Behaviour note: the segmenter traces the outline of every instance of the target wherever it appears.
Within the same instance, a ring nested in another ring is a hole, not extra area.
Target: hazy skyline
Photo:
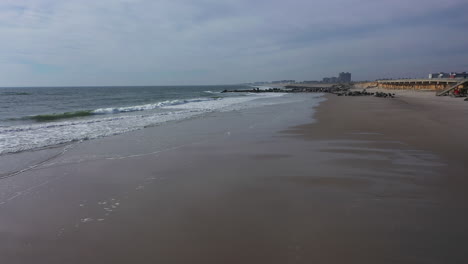
[[[292,1],[204,0],[200,1],[186,0],[101,0],[97,1],[77,0],[66,1],[38,0],[1,0],[0,5],[0,86],[121,85],[156,85],[225,84],[286,79],[312,80],[335,75],[342,71],[351,71],[354,80],[399,77],[426,77],[429,72],[450,71],[468,71],[468,6],[465,0],[415,0],[411,1],[395,0],[387,1],[365,0]]]

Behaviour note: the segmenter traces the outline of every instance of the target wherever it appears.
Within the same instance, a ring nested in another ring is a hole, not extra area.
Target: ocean
[[[285,95],[268,93],[255,94],[245,93],[220,93],[226,89],[245,89],[245,86],[159,86],[129,87],[42,87],[20,88],[0,88],[0,155],[4,154],[44,148],[65,143],[87,140],[119,134],[169,122],[198,117],[214,111],[232,111],[255,106],[259,104],[258,99],[263,99],[260,104],[268,104],[272,99]]]

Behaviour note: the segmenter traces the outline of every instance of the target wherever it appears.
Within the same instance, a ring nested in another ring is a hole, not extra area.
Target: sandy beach
[[[369,97],[338,97],[330,94],[318,107],[309,102],[274,105],[223,113],[213,113],[200,120],[191,120],[77,144],[67,149],[44,150],[50,155],[61,153],[39,166],[0,180],[0,263],[256,263],[467,263],[468,231],[468,180],[466,171],[468,144],[464,134],[468,131],[468,103],[454,99],[402,94],[393,99]],[[14,159],[36,160],[26,153]],[[178,141],[165,140],[168,134]]]

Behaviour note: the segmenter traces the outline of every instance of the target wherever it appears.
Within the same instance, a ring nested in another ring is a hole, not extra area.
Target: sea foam
[[[107,108],[97,109],[93,111],[94,115],[83,117],[78,119],[58,120],[51,122],[16,126],[0,127],[0,154],[16,152],[46,147],[69,142],[93,139],[108,136],[119,134],[144,128],[144,127],[171,121],[181,120],[194,117],[208,112],[217,111],[230,111],[245,108],[258,106],[262,103],[255,103],[252,101],[261,98],[272,98],[281,96],[285,94],[253,94],[246,96],[215,98],[199,98],[183,100],[175,100],[143,105],[114,108]]]
[[[196,99],[174,100],[169,100],[152,104],[148,104],[132,106],[112,108],[102,108],[92,111],[92,113],[97,114],[110,114],[121,113],[141,111],[157,109],[165,106],[178,105],[185,104],[193,102],[199,102],[215,100],[217,99],[207,98],[198,98]]]

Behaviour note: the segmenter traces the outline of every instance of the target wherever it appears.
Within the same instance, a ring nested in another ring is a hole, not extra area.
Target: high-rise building
[[[327,77],[323,78],[322,82],[325,83],[347,83],[351,82],[351,73],[347,72],[341,72],[338,77]]]
[[[347,72],[343,72],[339,73],[338,81],[341,82],[347,83],[351,82],[351,73]]]

